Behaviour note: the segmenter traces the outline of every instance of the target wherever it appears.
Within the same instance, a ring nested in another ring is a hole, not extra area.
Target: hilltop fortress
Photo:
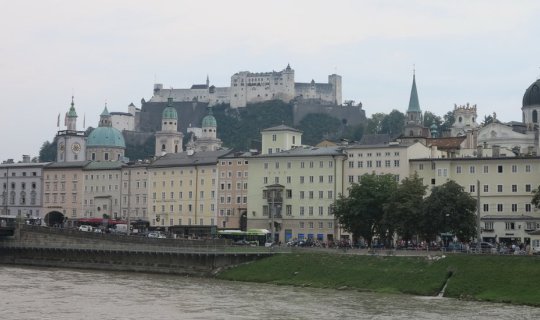
[[[190,89],[163,89],[163,84],[155,84],[153,95],[149,102],[166,102],[169,97],[178,102],[200,102],[207,103],[211,106],[221,103],[228,103],[233,108],[247,107],[247,104],[273,100],[280,100],[287,103],[293,100],[303,101],[323,105],[342,105],[342,80],[340,75],[332,74],[328,76],[328,83],[317,83],[313,80],[309,83],[301,83],[295,82],[295,70],[288,66],[281,71],[275,72],[254,73],[246,71],[238,72],[231,76],[231,83],[229,87],[217,87],[210,84],[208,77],[205,84],[194,84]]]

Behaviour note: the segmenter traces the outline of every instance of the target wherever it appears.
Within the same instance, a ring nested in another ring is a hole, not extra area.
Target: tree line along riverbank
[[[401,293],[426,296],[437,296],[446,285],[443,297],[540,306],[540,291],[537,286],[540,281],[540,257],[526,256],[458,255],[448,255],[444,257],[416,257],[368,256],[344,254],[304,253],[293,253],[289,254],[277,254],[271,257],[224,270],[216,275],[219,279],[287,285],[393,293]]]

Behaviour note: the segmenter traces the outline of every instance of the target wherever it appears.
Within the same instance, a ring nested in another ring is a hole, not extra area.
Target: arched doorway
[[[63,224],[64,220],[64,215],[60,212],[56,211],[53,211],[46,214],[44,220],[45,224],[50,227],[55,226],[60,226]]]

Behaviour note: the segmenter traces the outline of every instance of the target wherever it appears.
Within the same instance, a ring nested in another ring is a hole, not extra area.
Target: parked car
[[[78,230],[81,231],[87,232],[91,232],[93,231],[93,227],[89,225],[82,225],[80,226],[79,226]]]
[[[148,238],[166,238],[166,235],[164,233],[157,231],[152,231],[154,232],[149,232],[148,234]]]

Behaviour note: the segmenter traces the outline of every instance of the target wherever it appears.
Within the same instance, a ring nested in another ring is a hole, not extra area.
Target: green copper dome
[[[177,120],[178,119],[177,110],[170,106],[165,108],[162,115],[162,119],[173,119]]]
[[[164,110],[162,114],[162,119],[172,119],[176,120],[178,119],[178,115],[176,110],[173,106],[172,108],[172,98],[168,98],[168,104],[166,108]]]
[[[213,117],[212,108],[210,107],[208,107],[208,115],[205,116],[202,120],[202,127],[217,127],[217,122],[214,116]]]
[[[87,147],[109,147],[126,148],[124,138],[121,132],[115,128],[111,127],[103,126],[95,129],[91,132],[87,140]]]
[[[214,116],[212,115],[208,115],[204,117],[202,121],[202,127],[217,127],[217,122]]]

